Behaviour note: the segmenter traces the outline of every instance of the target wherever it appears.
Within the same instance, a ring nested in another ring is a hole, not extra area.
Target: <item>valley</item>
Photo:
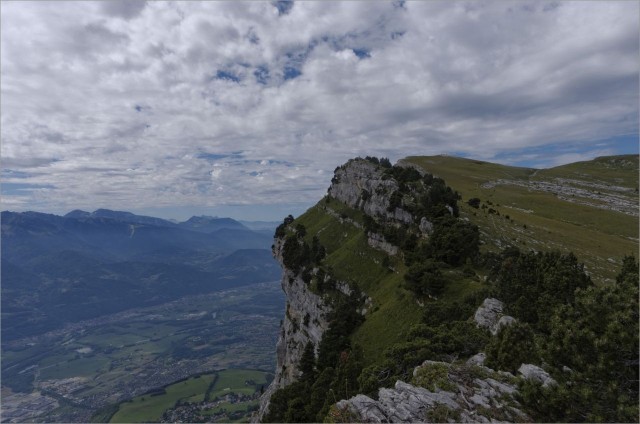
[[[273,372],[275,343],[284,300],[279,284],[271,281],[203,295],[191,296],[152,307],[138,308],[72,324],[40,336],[21,339],[4,344],[2,353],[3,389],[2,422],[22,422],[36,419],[57,422],[87,422],[105,415],[103,410],[115,412],[114,405],[192,376],[223,369],[253,369],[268,373]]]

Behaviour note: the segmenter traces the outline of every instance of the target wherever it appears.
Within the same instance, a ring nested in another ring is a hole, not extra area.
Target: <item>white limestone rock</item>
[[[476,311],[474,315],[474,320],[479,327],[486,328],[490,331],[492,335],[496,335],[501,328],[507,325],[510,325],[516,322],[515,318],[503,314],[504,303],[495,298],[488,298],[483,301],[483,303]]]
[[[518,373],[522,375],[525,379],[535,381],[541,383],[543,387],[547,387],[558,384],[544,369],[532,364],[522,364],[518,370]]]

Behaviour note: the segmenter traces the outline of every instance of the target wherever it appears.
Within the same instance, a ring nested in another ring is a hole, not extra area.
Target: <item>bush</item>
[[[480,206],[481,200],[478,198],[472,198],[467,201],[467,203],[468,205],[474,208],[478,209]]]
[[[412,265],[407,271],[404,277],[408,289],[412,291],[419,297],[432,296],[438,296],[444,288],[445,284],[445,280],[437,265],[432,260],[428,260],[424,262]]]
[[[525,323],[516,322],[516,323],[501,328],[497,335],[490,340],[486,347],[486,366],[498,370],[504,370],[515,373],[522,363],[534,363],[538,362],[538,357],[534,340],[534,334],[530,326]]]
[[[477,226],[451,217],[444,217],[437,221],[433,232],[430,238],[427,251],[430,256],[454,266],[462,265],[468,259],[473,259],[478,255],[479,249],[479,231]]]

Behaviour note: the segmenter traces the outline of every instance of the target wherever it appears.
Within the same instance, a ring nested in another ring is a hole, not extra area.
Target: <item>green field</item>
[[[483,250],[497,250],[510,245],[525,250],[545,250],[558,249],[565,252],[573,251],[580,261],[584,262],[587,270],[597,282],[611,280],[619,271],[621,260],[625,255],[638,253],[638,217],[619,212],[576,203],[585,199],[577,198],[563,201],[557,194],[514,184],[498,184],[494,186],[488,183],[504,180],[525,183],[562,182],[564,186],[583,187],[582,182],[604,186],[628,188],[620,197],[638,205],[638,155],[604,158],[542,170],[514,167],[448,156],[410,157],[405,160],[445,180],[447,184],[461,194],[460,215],[479,226],[484,244]],[[467,199],[477,197],[485,204],[497,211],[500,215],[488,213],[488,209],[475,209],[466,204]],[[592,189],[607,192],[605,188]]]
[[[203,395],[214,378],[214,374],[210,374],[189,379],[169,386],[165,388],[166,393],[161,395],[155,396],[146,395],[137,397],[128,402],[123,403],[117,413],[115,413],[110,422],[122,423],[133,422],[157,422],[161,419],[162,415],[165,410],[174,406],[177,401],[182,400],[186,400],[194,396]]]
[[[229,369],[193,378],[167,386],[164,394],[152,396],[148,394],[136,397],[130,401],[122,403],[117,411],[112,417],[110,422],[115,423],[140,422],[158,422],[166,410],[174,407],[178,402],[199,403],[205,401],[205,395],[209,389],[208,401],[214,401],[218,398],[232,393],[248,395],[254,395],[261,386],[267,383],[267,372],[252,370]],[[255,405],[257,400],[235,403],[223,402],[211,409],[202,412],[206,415],[218,414],[224,411],[231,412],[246,411],[251,406]],[[214,383],[213,387],[209,386]]]
[[[222,368],[273,370],[275,361],[274,352],[283,305],[283,298],[279,283],[274,282],[201,296],[196,296],[149,308],[142,308],[88,322],[75,329],[44,336],[37,339],[2,346],[2,365],[3,385],[28,394],[35,387],[69,400],[68,404],[50,413],[49,421],[64,422],[81,410],[84,414],[81,420],[89,420],[93,413],[156,388],[164,386],[184,377]],[[154,411],[161,399],[146,397],[145,404],[139,407]],[[265,379],[252,371],[242,371],[241,380],[256,378],[259,384]],[[238,387],[231,383],[223,383],[243,393],[252,393],[256,388]],[[196,390],[190,402],[198,402],[204,399],[204,391]],[[100,419],[108,418],[112,414],[105,412]]]

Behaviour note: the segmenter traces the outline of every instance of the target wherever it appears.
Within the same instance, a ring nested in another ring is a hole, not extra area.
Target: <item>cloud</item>
[[[146,1],[140,0],[111,0],[107,1],[101,2],[100,6],[105,14],[112,17],[118,17],[129,20],[138,16],[142,12],[146,5]]]
[[[55,210],[104,207],[212,207],[235,204],[254,205],[311,204],[326,192],[332,169],[353,156],[384,155],[394,160],[408,155],[457,153],[488,160],[506,159],[514,164],[534,150],[536,165],[547,166],[600,151],[633,151],[634,147],[603,150],[596,145],[614,137],[638,134],[638,3],[632,2],[381,2],[124,2],[11,2],[3,4],[1,60],[2,164],[8,182],[44,187],[7,204]],[[557,154],[557,147],[569,144],[576,150]]]

